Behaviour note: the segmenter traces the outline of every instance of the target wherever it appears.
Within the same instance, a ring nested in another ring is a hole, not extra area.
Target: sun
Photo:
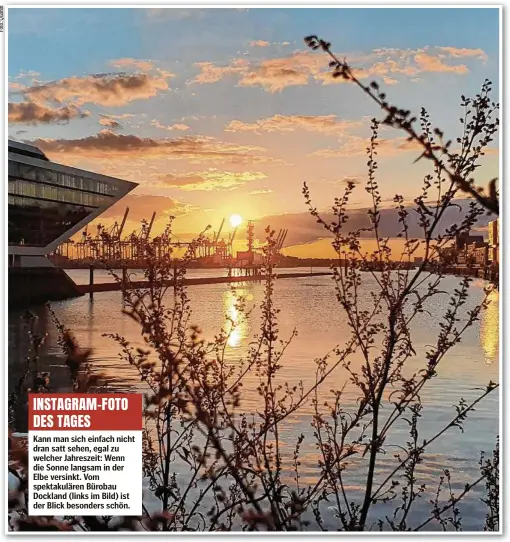
[[[236,228],[241,225],[242,221],[243,221],[241,216],[239,214],[235,214],[230,217],[230,222],[232,227]]]

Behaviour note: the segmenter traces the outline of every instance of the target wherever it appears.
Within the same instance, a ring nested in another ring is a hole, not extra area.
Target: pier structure
[[[120,281],[101,283],[94,283],[93,271],[91,274],[89,284],[77,285],[81,295],[88,294],[93,299],[93,293],[117,291],[121,291],[124,289],[139,289],[150,288],[150,281],[127,281],[124,276]],[[181,282],[186,286],[194,286],[214,284],[225,284],[262,281],[267,277],[261,272],[257,274],[220,276],[214,277],[206,277],[186,278]],[[320,271],[318,272],[295,272],[275,273],[274,277],[277,279],[296,279],[309,277],[326,276],[331,276],[334,274],[330,271]],[[176,285],[174,280],[164,281],[163,286],[172,287]]]

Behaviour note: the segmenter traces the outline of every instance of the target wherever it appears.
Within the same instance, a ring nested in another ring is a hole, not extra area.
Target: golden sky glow
[[[418,113],[423,105],[429,110],[434,125],[438,123],[449,138],[460,136],[460,95],[473,96],[486,77],[494,82],[494,97],[498,92],[498,9],[244,9],[45,9],[9,9],[9,137],[38,145],[52,160],[140,183],[136,190],[102,216],[100,222],[108,226],[122,219],[126,205],[131,208],[124,232],[140,229],[140,220],[156,212],[153,234],[162,233],[170,216],[175,216],[174,231],[181,236],[194,236],[210,225],[215,232],[225,217],[224,236],[232,231],[231,215],[255,222],[256,237],[263,237],[265,227],[289,229],[285,250],[297,256],[324,256],[331,253],[322,230],[305,224],[307,212],[302,193],[303,183],[308,183],[316,208],[326,210],[343,192],[348,180],[357,184],[349,205],[355,210],[368,206],[371,202],[363,186],[366,181],[366,151],[371,117],[380,113],[361,91],[331,76],[325,55],[305,48],[303,36],[321,31],[341,57],[347,58],[362,81],[377,80],[391,101]],[[429,166],[422,161],[413,166],[418,150],[407,145],[402,133],[381,126],[378,177],[383,202],[391,202],[397,192],[408,202],[415,198]],[[498,147],[493,143],[476,174],[481,184],[498,175]]]

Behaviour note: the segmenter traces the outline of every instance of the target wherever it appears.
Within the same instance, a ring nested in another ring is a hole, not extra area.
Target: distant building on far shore
[[[472,264],[472,265],[485,266],[488,264],[488,245],[484,242],[474,242],[476,243],[471,243],[466,246],[462,255],[459,255],[459,263]],[[463,255],[463,261],[461,260]]]
[[[499,262],[499,218],[495,220],[488,223],[488,235],[489,239],[488,243],[489,247],[489,261],[494,262]]]
[[[466,233],[457,234],[455,240],[455,247],[457,250],[461,250],[465,249],[469,245],[480,243],[484,243],[483,235],[472,235],[468,232],[464,232]]]

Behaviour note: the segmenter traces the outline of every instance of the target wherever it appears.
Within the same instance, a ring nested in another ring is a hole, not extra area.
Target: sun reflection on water
[[[237,289],[236,291],[230,290],[224,293],[224,303],[226,310],[227,320],[225,326],[225,330],[228,334],[227,345],[232,348],[236,348],[240,346],[243,338],[245,338],[247,333],[247,324],[246,319],[240,308],[241,299],[245,298],[245,292],[241,289]]]
[[[499,352],[499,292],[495,290],[489,294],[489,303],[486,309],[482,312],[482,316],[480,328],[480,339],[484,353],[486,363],[491,364],[498,358]]]

